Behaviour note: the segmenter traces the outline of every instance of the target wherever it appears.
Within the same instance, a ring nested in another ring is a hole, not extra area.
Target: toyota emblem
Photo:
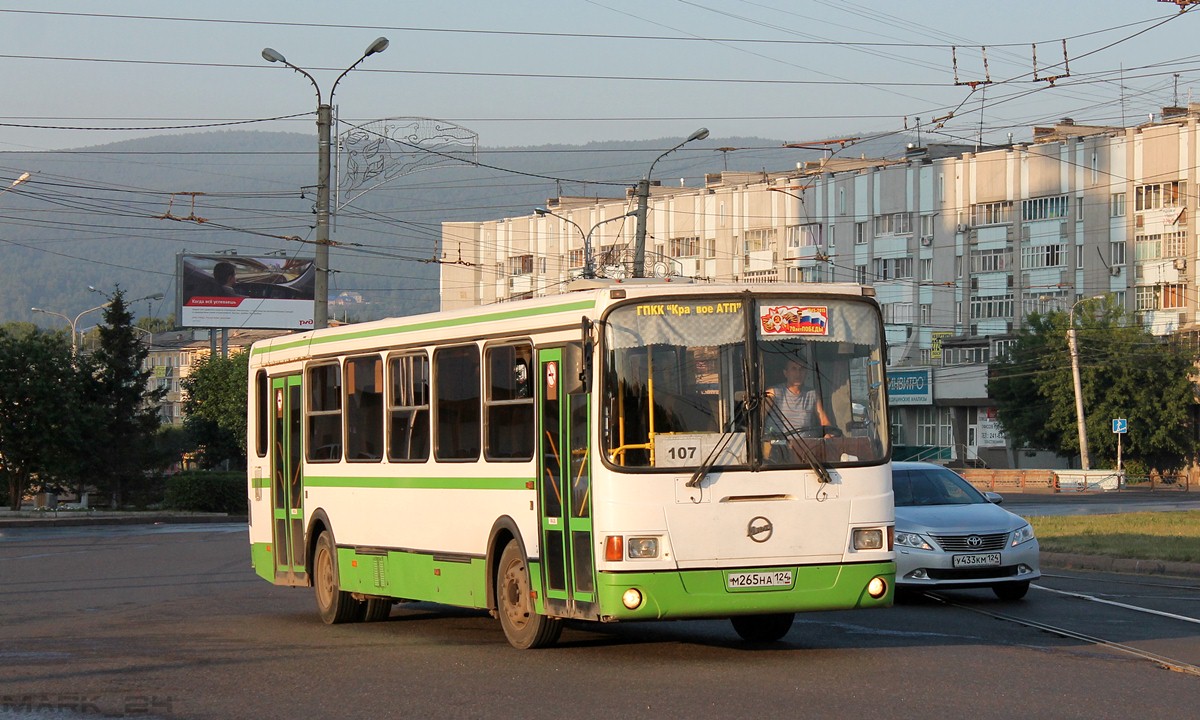
[[[982,538],[977,535],[970,535],[966,540],[967,545],[973,548],[977,548],[981,546],[983,542]]]

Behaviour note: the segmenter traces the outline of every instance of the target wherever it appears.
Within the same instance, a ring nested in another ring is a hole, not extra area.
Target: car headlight
[[[905,547],[926,550],[933,550],[932,545],[919,534],[897,530],[895,533],[895,545],[898,547]]]
[[[1034,532],[1032,526],[1027,524],[1012,533],[1010,546],[1011,548],[1034,539]]]

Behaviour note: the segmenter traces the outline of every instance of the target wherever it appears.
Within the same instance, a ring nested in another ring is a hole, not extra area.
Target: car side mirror
[[[985,492],[984,494],[987,500],[992,503],[997,505],[1002,504],[1004,498],[1000,494],[993,492]]]

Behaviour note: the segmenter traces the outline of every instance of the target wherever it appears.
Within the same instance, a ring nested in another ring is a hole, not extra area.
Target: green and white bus
[[[889,606],[894,592],[893,511],[881,313],[870,288],[847,284],[714,285],[630,280],[587,282],[588,288],[557,296],[317,330],[258,342],[251,349],[249,381],[249,540],[256,573],[278,585],[311,586],[326,623],[383,620],[398,601],[421,601],[484,609],[498,617],[509,643],[521,649],[554,644],[566,619],[606,622],[690,618],[729,618],[738,635],[755,642],[779,640],[789,631],[796,612]],[[789,362],[806,366],[802,401],[822,419],[813,427],[785,409],[776,387]]]

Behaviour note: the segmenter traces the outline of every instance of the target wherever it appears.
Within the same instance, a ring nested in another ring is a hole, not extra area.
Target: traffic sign
[[[1112,432],[1116,434],[1126,434],[1128,431],[1128,421],[1124,418],[1116,418],[1112,420]]]

